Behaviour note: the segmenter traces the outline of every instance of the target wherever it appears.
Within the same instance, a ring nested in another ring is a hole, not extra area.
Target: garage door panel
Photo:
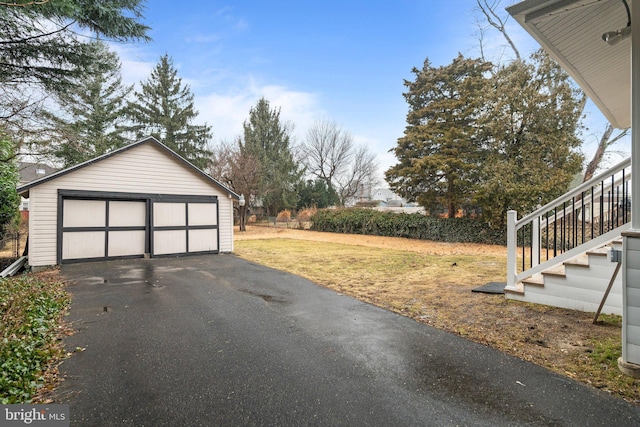
[[[154,239],[154,255],[176,254],[181,253],[187,253],[186,234],[186,230],[156,230],[153,235]]]
[[[189,252],[218,251],[218,229],[203,229],[201,230],[189,230]]]
[[[106,222],[106,202],[102,200],[72,200],[64,200],[63,221],[63,227],[82,227],[105,226]]]
[[[109,201],[109,227],[132,226],[145,226],[146,220],[146,202],[142,201]]]
[[[154,203],[153,208],[153,224],[155,227],[174,226],[186,226],[186,207],[185,203]]]
[[[62,259],[65,260],[91,258],[100,258],[105,257],[105,232],[101,231],[87,231],[85,232],[65,232],[63,235],[63,248]]]
[[[194,253],[215,252],[219,251],[218,208],[217,201],[213,198],[158,195],[143,199],[116,195],[93,199],[90,194],[81,200],[76,194],[70,198],[62,198],[62,220],[59,224],[61,240],[58,253],[61,261],[142,256],[148,252],[153,256]]]
[[[127,230],[125,231],[109,231],[108,236],[108,256],[111,257],[125,256],[142,255],[145,253],[145,248],[146,230]]]
[[[213,225],[217,225],[217,204],[213,203],[190,203],[188,206],[188,214],[189,226]]]

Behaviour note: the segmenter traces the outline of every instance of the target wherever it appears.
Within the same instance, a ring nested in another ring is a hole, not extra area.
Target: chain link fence
[[[21,255],[20,252],[20,241],[22,236],[20,230],[7,230],[0,240],[0,258],[17,258]]]

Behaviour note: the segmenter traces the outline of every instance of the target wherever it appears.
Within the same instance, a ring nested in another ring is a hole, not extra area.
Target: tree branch
[[[77,22],[73,21],[68,24],[54,31],[37,35],[32,36],[17,40],[0,41],[0,45],[20,44],[28,42],[37,39],[54,35],[58,33],[66,31],[71,26]]]
[[[506,31],[506,18],[504,21],[495,11],[500,2],[499,0],[494,0],[490,6],[487,0],[477,0],[477,4],[480,10],[486,18],[488,23],[499,31],[503,36],[515,54],[518,60],[521,60],[521,55],[515,44]]]
[[[47,3],[51,0],[43,0],[39,1],[37,0],[36,0],[24,3],[20,3],[12,2],[14,3],[6,2],[1,2],[0,0],[0,6],[13,7],[24,7],[34,5],[42,5]]]

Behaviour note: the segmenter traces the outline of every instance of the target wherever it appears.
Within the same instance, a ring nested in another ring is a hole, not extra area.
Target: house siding
[[[220,252],[233,252],[233,200],[229,198],[227,193],[215,186],[209,181],[181,162],[172,159],[170,154],[157,145],[145,143],[92,164],[32,187],[29,191],[31,200],[29,233],[32,237],[29,242],[29,263],[33,266],[56,265],[58,189],[87,191],[204,196],[218,196],[220,218],[219,222]]]

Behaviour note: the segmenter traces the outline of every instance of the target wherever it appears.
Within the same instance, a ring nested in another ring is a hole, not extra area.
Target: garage
[[[33,182],[17,189],[19,193],[30,197],[29,260],[31,266],[42,266],[66,263],[125,258],[173,256],[209,253],[231,252],[233,248],[233,201],[239,199],[238,195],[198,169],[153,138],[148,138],[116,151]]]

